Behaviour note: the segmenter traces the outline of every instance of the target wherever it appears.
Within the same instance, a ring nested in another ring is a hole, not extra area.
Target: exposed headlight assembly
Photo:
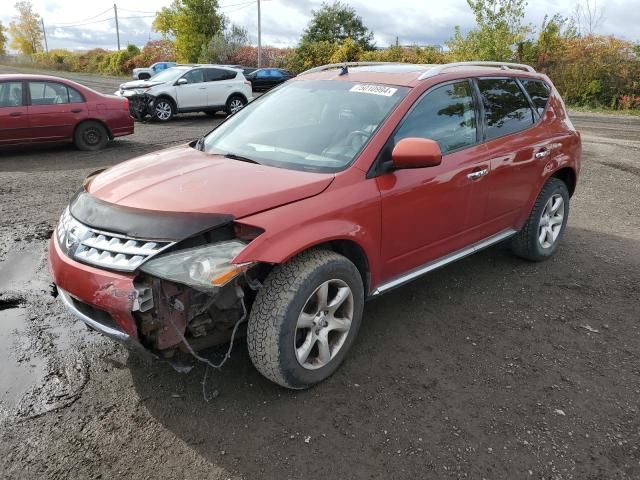
[[[189,286],[199,290],[209,291],[223,286],[248,269],[253,264],[249,263],[241,264],[231,264],[232,260],[243,250],[247,244],[239,240],[229,240],[205,246],[186,249],[160,255],[150,260],[141,266],[140,270],[153,276]]]

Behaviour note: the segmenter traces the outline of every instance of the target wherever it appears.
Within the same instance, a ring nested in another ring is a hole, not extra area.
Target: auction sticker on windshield
[[[393,96],[397,92],[396,88],[389,87],[381,85],[369,84],[357,84],[350,89],[351,92],[364,93],[384,96],[388,97]]]

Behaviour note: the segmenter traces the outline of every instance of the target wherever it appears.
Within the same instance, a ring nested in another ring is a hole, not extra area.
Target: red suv
[[[331,65],[310,70],[254,101],[197,141],[134,159],[89,177],[63,214],[50,244],[50,268],[62,300],[83,322],[109,336],[175,362],[188,354],[204,361],[197,351],[246,333],[250,358],[261,373],[282,386],[298,389],[316,384],[336,371],[354,341],[361,323],[364,301],[483,248],[508,239],[517,255],[537,262],[553,255],[561,242],[580,166],[581,142],[550,79],[527,66],[515,64],[461,63],[442,65],[355,64]]]
[[[111,95],[102,94],[69,80],[56,77],[40,75],[0,75],[0,146],[32,143],[65,141],[72,142],[81,150],[99,150],[115,137],[134,134],[134,121],[129,112],[128,100]]]

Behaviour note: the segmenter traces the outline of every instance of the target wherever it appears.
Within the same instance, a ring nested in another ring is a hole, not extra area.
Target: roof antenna
[[[346,63],[341,69],[339,76],[341,76],[349,74],[348,67]]]

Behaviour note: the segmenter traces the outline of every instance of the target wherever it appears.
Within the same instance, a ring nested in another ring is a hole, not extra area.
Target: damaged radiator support
[[[247,314],[247,310],[244,297],[244,292],[240,286],[236,285],[236,292],[241,304],[243,312],[241,316],[236,322],[233,329],[229,343],[229,346],[222,360],[217,364],[215,364],[209,360],[197,354],[188,341],[183,333],[174,322],[171,316],[167,317],[169,321],[191,355],[196,359],[206,365],[204,377],[202,382],[203,396],[206,402],[209,402],[210,400],[206,393],[206,381],[209,367],[216,369],[221,369],[228,359],[230,358],[235,338],[238,328],[242,322],[246,320]]]

